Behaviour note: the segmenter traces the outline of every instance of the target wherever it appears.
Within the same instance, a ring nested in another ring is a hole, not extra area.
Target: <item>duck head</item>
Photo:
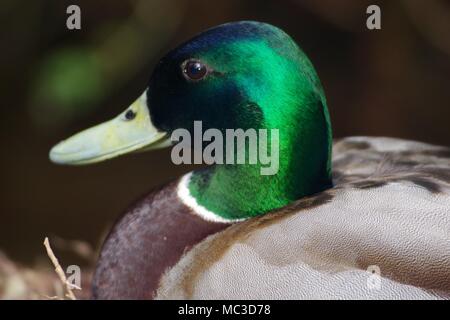
[[[176,48],[163,57],[154,69],[145,92],[121,114],[112,120],[81,132],[58,144],[50,152],[50,160],[60,164],[85,164],[97,162],[135,151],[147,150],[170,146],[172,133],[180,127],[194,134],[194,121],[202,121],[203,130],[216,129],[222,132],[227,129],[278,129],[279,168],[274,175],[261,175],[260,164],[217,164],[200,171],[194,171],[184,183],[194,204],[225,219],[239,219],[257,215],[281,207],[298,198],[323,190],[331,185],[331,127],[325,97],[318,77],[308,58],[292,39],[280,29],[265,23],[245,21],[225,24],[206,31]]]

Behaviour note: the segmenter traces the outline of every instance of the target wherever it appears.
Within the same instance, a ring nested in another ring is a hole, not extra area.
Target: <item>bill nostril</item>
[[[128,120],[133,120],[136,116],[136,112],[130,109],[125,113],[125,119]]]

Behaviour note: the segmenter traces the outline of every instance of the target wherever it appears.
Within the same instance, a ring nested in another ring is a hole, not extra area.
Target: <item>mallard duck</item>
[[[86,164],[106,160],[126,153],[172,146],[171,135],[178,127],[192,132],[194,121],[201,120],[204,128],[279,129],[279,169],[275,175],[260,175],[260,165],[217,164],[191,172],[151,193],[130,207],[112,229],[102,248],[93,282],[93,298],[102,299],[134,298],[143,299],[192,298],[196,299],[279,298],[423,298],[448,297],[450,290],[450,221],[449,217],[450,149],[416,142],[386,138],[350,137],[333,142],[329,115],[323,88],[311,62],[291,37],[277,27],[259,22],[244,21],[221,25],[204,32],[169,52],[155,67],[146,90],[129,108],[112,120],[81,132],[56,145],[50,152],[50,160],[60,164]]]

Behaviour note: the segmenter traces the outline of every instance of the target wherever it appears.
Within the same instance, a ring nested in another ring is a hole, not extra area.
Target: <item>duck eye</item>
[[[136,112],[132,111],[134,110],[129,109],[125,114],[125,119],[128,120],[133,120],[136,116]]]
[[[188,80],[192,80],[197,81],[202,79],[207,75],[208,71],[208,69],[206,65],[201,62],[197,60],[188,60],[183,63],[182,70],[183,70],[183,74]]]

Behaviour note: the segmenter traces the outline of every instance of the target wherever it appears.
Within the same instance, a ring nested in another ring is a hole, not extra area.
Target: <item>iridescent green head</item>
[[[303,196],[318,192],[331,186],[331,127],[325,97],[318,77],[308,58],[291,38],[281,30],[271,25],[257,22],[245,21],[225,24],[206,31],[168,53],[155,68],[146,91],[142,97],[116,119],[76,135],[53,148],[49,157],[57,163],[81,164],[99,161],[142,148],[148,149],[169,145],[166,140],[176,129],[184,128],[193,133],[195,120],[202,121],[203,129],[215,128],[221,131],[228,129],[279,129],[279,170],[275,175],[265,176],[260,174],[260,165],[218,164],[193,173],[187,182],[188,191],[197,205],[225,219],[236,219],[258,215],[283,206]]]

